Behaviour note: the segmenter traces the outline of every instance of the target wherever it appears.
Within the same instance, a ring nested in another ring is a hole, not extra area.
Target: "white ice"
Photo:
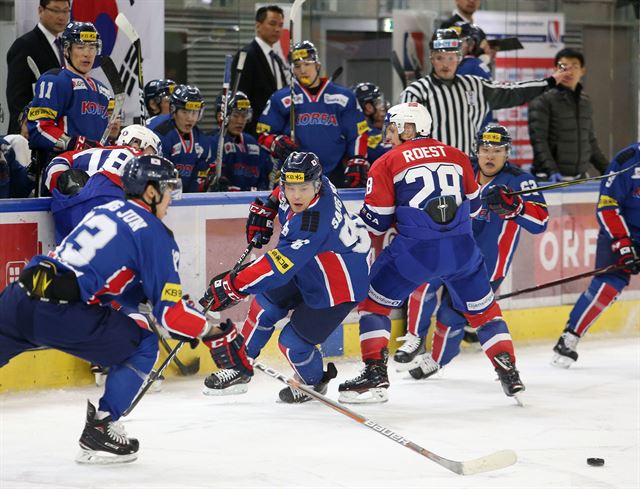
[[[74,462],[79,434],[83,426],[86,398],[98,399],[97,387],[0,396],[0,488],[190,488],[301,487],[414,488],[640,488],[640,343],[637,337],[625,339],[586,339],[579,345],[580,361],[567,371],[550,366],[550,344],[518,348],[518,364],[527,387],[524,409],[505,397],[483,353],[466,351],[438,377],[419,382],[392,371],[389,403],[351,407],[431,451],[450,459],[467,460],[504,448],[515,449],[520,461],[504,470],[473,476],[459,476],[317,402],[291,406],[274,402],[282,385],[258,372],[245,396],[207,398],[200,393],[203,377],[167,381],[162,392],[148,395],[126,421],[127,433],[140,439],[141,449],[138,461],[120,466],[80,466]],[[357,361],[340,362],[338,382],[360,371]],[[606,459],[603,467],[587,466],[588,456]],[[332,383],[328,396],[337,398],[337,381]],[[286,364],[272,365],[289,374]]]

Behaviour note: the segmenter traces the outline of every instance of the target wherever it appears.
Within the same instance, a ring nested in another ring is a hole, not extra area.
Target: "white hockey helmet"
[[[388,111],[385,118],[385,125],[395,123],[398,130],[398,135],[402,134],[406,123],[414,123],[417,135],[422,136],[430,136],[432,125],[432,118],[429,112],[422,104],[415,102],[408,102],[399,104],[391,107]]]
[[[138,142],[140,151],[144,151],[148,147],[152,147],[155,151],[157,155],[162,156],[161,142],[158,136],[151,130],[139,124],[132,124],[122,129],[121,133],[116,141],[116,145],[125,145],[129,146],[134,142]]]

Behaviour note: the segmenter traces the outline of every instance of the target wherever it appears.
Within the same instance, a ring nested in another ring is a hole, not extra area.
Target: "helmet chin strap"
[[[320,76],[320,63],[316,63],[316,68],[317,66],[316,75],[313,80],[311,80],[307,77],[300,77],[299,81],[303,86],[308,87],[312,86],[317,81]]]
[[[145,198],[143,194],[141,197],[142,201],[150,207],[153,215],[157,217],[157,205],[161,203],[162,199],[162,195],[161,193],[159,201],[154,198],[151,202],[148,202]],[[151,183],[149,183],[159,194],[160,192],[158,188],[155,184]]]

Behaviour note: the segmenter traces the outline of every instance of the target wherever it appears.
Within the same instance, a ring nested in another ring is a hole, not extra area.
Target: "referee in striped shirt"
[[[542,93],[545,89],[554,87],[568,77],[570,73],[559,70],[547,79],[527,81],[507,85],[471,75],[457,75],[456,71],[462,58],[461,49],[463,43],[454,29],[437,29],[430,41],[432,73],[410,84],[400,95],[401,102],[419,102],[425,106],[433,118],[433,124],[431,137],[470,154],[477,134],[481,130],[484,119],[491,110],[512,107],[526,103]]]

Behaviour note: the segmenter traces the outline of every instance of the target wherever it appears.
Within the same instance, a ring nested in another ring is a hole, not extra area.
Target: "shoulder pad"
[[[172,119],[171,119],[164,121],[156,126],[153,130],[153,131],[162,135],[165,135],[173,128]]]
[[[309,232],[315,232],[318,230],[320,219],[320,213],[317,211],[304,211],[302,215],[301,230]]]
[[[628,148],[622,151],[617,155],[615,159],[618,164],[622,165],[628,161],[635,156],[637,149],[635,145],[633,146]]]
[[[44,75],[58,75],[62,70],[62,68],[58,68],[60,67],[56,68],[53,68],[46,71],[45,73],[41,74],[41,76]]]
[[[519,176],[525,174],[526,172],[520,168],[511,164],[507,163],[503,168],[504,172],[514,176]]]

